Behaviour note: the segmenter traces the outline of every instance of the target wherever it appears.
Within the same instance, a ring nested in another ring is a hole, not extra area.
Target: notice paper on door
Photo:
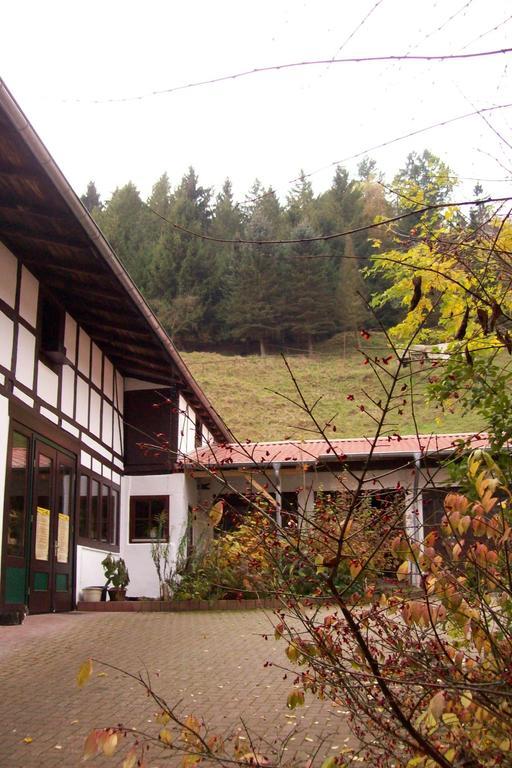
[[[49,550],[50,518],[50,510],[39,506],[37,508],[35,546],[35,559],[37,560],[48,561]]]
[[[69,516],[59,512],[58,527],[57,550],[57,561],[60,563],[68,563],[69,539]]]

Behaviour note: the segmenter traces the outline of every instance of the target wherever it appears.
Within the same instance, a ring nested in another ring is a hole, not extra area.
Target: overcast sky
[[[191,164],[204,184],[219,188],[227,175],[232,179],[236,195],[241,200],[256,176],[283,194],[300,169],[314,173],[311,178],[318,193],[329,185],[335,162],[428,125],[478,109],[512,102],[512,58],[510,54],[461,62],[332,64],[259,74],[233,81],[125,102],[93,103],[99,100],[120,99],[257,67],[336,56],[468,53],[512,46],[512,2],[508,0],[270,0],[163,1],[89,0],[85,3],[15,0],[3,3],[0,74],[77,192],[81,193],[92,178],[105,199],[115,187],[132,180],[146,197],[157,178],[166,170],[174,185]],[[476,116],[370,152],[389,179],[411,150],[428,148],[443,158],[460,176],[511,181],[512,153],[482,118]],[[512,141],[512,106],[487,115],[494,129]],[[486,191],[506,195],[511,183],[485,182]],[[355,173],[357,159],[344,163]],[[468,179],[463,194],[475,183]]]

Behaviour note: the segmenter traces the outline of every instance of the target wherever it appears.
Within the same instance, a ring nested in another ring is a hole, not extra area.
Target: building
[[[76,196],[5,85],[0,80],[0,498],[5,500],[1,522],[0,612],[27,604],[31,613],[72,610],[83,587],[104,583],[101,561],[109,551],[124,556],[131,576],[131,594],[157,596],[158,585],[150,551],[156,514],[167,513],[171,547],[176,547],[187,526],[189,508],[195,504],[196,483],[178,467],[180,457],[199,445],[232,439],[229,431],[210,404],[112,250]],[[154,442],[164,446],[160,451],[144,451],[139,443]]]
[[[266,496],[279,525],[300,524],[312,514],[318,494],[333,496],[352,491],[367,495],[372,506],[377,507],[398,499],[404,516],[403,525],[411,537],[420,540],[433,528],[438,526],[444,513],[443,499],[452,482],[444,462],[454,451],[481,448],[487,445],[485,436],[470,434],[387,436],[373,441],[367,438],[248,443],[235,443],[219,446],[211,444],[198,447],[190,454],[187,472],[197,481],[197,505],[193,535],[197,541],[213,535],[206,513],[219,499],[224,501],[224,526],[229,529],[248,508],[247,498],[256,493]]]

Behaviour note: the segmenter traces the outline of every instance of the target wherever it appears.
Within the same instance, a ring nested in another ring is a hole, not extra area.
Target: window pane
[[[150,537],[150,500],[136,500],[134,508],[134,537],[138,539]]]
[[[74,488],[74,473],[72,467],[66,464],[59,464],[58,491],[58,521],[57,544],[57,561],[60,563],[67,563],[69,559],[70,529],[70,512],[72,507],[72,503]]]
[[[151,498],[143,497],[132,497],[131,502],[131,536],[132,540],[141,540],[156,539],[160,533],[163,539],[167,539],[169,527],[168,512],[168,496]]]
[[[10,495],[8,516],[7,547],[7,555],[23,557],[25,553],[25,541],[27,494],[26,492],[29,439],[23,435],[14,432],[13,436],[10,461],[10,470],[9,485]]]
[[[99,482],[95,480],[92,480],[91,487],[91,510],[90,533],[91,539],[99,539],[99,529],[98,525],[99,519]]]
[[[100,537],[102,541],[108,541],[109,527],[109,488],[103,484],[102,487],[101,518],[100,533]]]
[[[88,537],[89,533],[88,528],[88,506],[89,484],[89,478],[85,475],[80,475],[80,490],[79,513],[79,533],[80,537]]]
[[[119,494],[117,490],[112,489],[111,494],[112,521],[111,536],[111,544],[118,544],[118,532],[119,510]]]

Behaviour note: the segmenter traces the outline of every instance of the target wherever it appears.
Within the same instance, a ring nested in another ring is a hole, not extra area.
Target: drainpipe
[[[278,527],[282,527],[282,517],[281,513],[282,507],[282,499],[281,476],[281,462],[274,462],[272,465],[273,467],[275,478],[276,510],[275,508],[276,518],[276,523]]]

